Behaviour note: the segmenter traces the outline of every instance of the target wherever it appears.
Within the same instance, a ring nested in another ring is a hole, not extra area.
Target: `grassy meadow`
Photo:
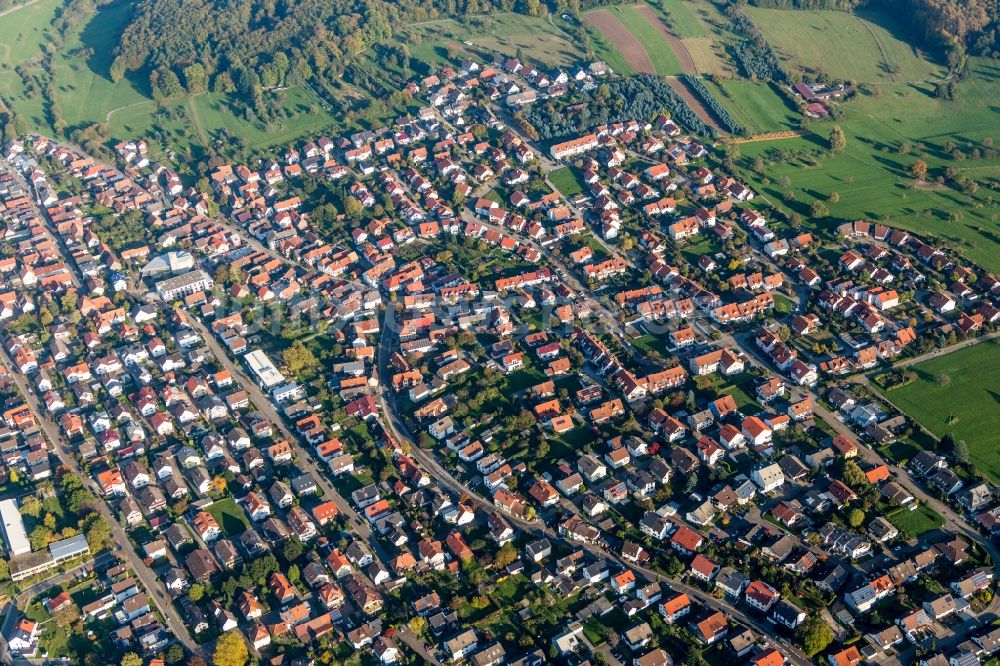
[[[1000,270],[998,210],[992,188],[1000,186],[1000,159],[981,157],[997,131],[995,101],[1000,95],[1000,77],[995,63],[975,59],[969,76],[958,85],[958,101],[946,101],[934,98],[931,84],[886,84],[842,105],[844,117],[837,121],[828,120],[807,125],[812,134],[798,138],[743,144],[740,164],[762,194],[775,204],[807,216],[814,200],[826,201],[836,191],[840,201],[828,205],[830,217],[813,222],[818,229],[831,229],[844,220],[873,219],[942,239],[945,244],[993,271]],[[978,192],[966,194],[938,181],[951,166],[979,182]],[[843,154],[829,154],[827,138],[834,125],[841,125],[847,140]],[[910,170],[917,158],[925,161],[929,169],[927,182],[915,183]],[[763,174],[749,170],[757,156],[766,161]],[[957,158],[945,149],[952,147],[961,151]],[[725,100],[728,107],[751,107]]]
[[[579,61],[582,55],[578,48],[563,31],[544,17],[531,17],[514,13],[501,13],[494,16],[478,16],[469,18],[464,24],[452,19],[434,20],[411,25],[399,35],[399,39],[407,43],[411,56],[434,66],[443,66],[449,62],[449,53],[466,53],[488,59],[494,51],[513,58],[520,51],[532,61],[551,67],[568,66]]]
[[[758,8],[748,5],[745,10],[774,48],[783,56],[787,67],[859,82],[880,83],[923,81],[941,78],[943,68],[921,57],[906,40],[905,33],[886,13],[872,11],[860,11],[853,13],[820,10],[798,11]]]
[[[1000,481],[1000,435],[995,426],[1000,416],[1000,391],[996,379],[997,368],[1000,368],[1000,343],[992,341],[975,345],[919,364],[911,368],[918,376],[918,380],[886,394],[887,399],[912,416],[916,421],[939,437],[949,433],[957,440],[964,440],[968,446],[971,462],[996,482]],[[941,375],[947,375],[949,381],[940,381]]]
[[[659,9],[665,17],[667,24],[678,37],[685,38],[696,38],[709,36],[710,32],[698,15],[698,9],[699,5],[689,0],[655,0],[649,4],[655,9]]]
[[[759,134],[793,129],[799,125],[800,116],[795,108],[776,89],[775,84],[731,79],[719,79],[715,81],[707,81],[706,85],[716,98],[728,109],[735,120],[745,127],[753,134]]]

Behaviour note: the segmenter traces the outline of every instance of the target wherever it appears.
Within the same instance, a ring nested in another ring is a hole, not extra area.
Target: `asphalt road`
[[[886,465],[894,475],[896,481],[918,500],[939,513],[945,520],[944,529],[971,540],[982,546],[989,555],[998,575],[1000,575],[1000,551],[991,540],[985,537],[958,514],[948,505],[925,491],[908,470],[899,467],[888,462],[876,451],[865,444],[862,438],[836,414],[823,405],[815,391],[807,387],[799,387],[800,391],[812,399],[814,414],[830,425],[838,434],[846,436],[859,444],[859,458],[870,466]],[[742,338],[726,335],[723,340],[740,347],[752,362],[765,369],[769,373],[782,377],[789,386],[797,386],[793,380],[769,365],[748,335]],[[1000,615],[1000,595],[996,595],[985,611]],[[925,358],[940,355],[933,352],[922,356]],[[954,351],[955,347],[950,347],[941,354]],[[912,362],[918,362],[922,357],[915,357]]]
[[[375,556],[384,563],[388,561],[388,557],[372,530],[367,520],[358,514],[347,500],[339,494],[327,478],[328,471],[318,465],[312,451],[305,449],[286,425],[283,417],[279,414],[270,400],[247,374],[240,365],[232,360],[225,349],[221,346],[205,325],[194,317],[189,317],[189,321],[202,336],[207,346],[221,364],[243,385],[255,409],[274,424],[284,438],[289,441],[295,456],[295,464],[300,470],[310,472],[323,491],[323,498],[334,501],[339,511],[351,521],[351,530],[358,534],[365,540]]]
[[[144,586],[153,602],[165,620],[166,627],[175,638],[191,652],[198,655],[202,654],[202,649],[193,639],[184,621],[165,593],[166,589],[133,548],[126,533],[104,499],[98,497],[95,505],[97,510],[110,526],[113,539],[119,545],[116,551],[119,556],[124,557]],[[52,444],[56,455],[64,466],[85,480],[89,478],[77,462],[72,452],[65,446],[60,432],[27,384],[23,375],[17,372],[5,348],[0,348],[0,363],[5,367],[25,399],[41,429]]]
[[[540,521],[524,521],[508,514],[503,514],[508,522],[536,538],[546,538],[568,544],[573,548],[582,548],[598,559],[604,559],[641,574],[648,580],[667,583],[673,589],[687,594],[709,608],[719,610],[768,637],[778,645],[791,663],[804,666],[812,661],[795,646],[775,636],[774,629],[751,617],[735,606],[649,568],[625,562],[617,555],[597,545],[567,540]],[[382,390],[379,396],[380,409],[385,425],[399,441],[409,441],[412,456],[443,485],[456,494],[468,496],[485,511],[499,512],[493,504],[455,478],[441,465],[433,454],[420,448],[394,409],[394,398],[386,387],[390,386],[388,360],[392,344],[389,326],[383,325],[377,353]],[[387,316],[392,316],[393,312],[391,304],[387,310]]]

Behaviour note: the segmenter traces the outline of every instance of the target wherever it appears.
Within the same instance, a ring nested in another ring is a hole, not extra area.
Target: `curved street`
[[[621,557],[597,545],[568,540],[539,520],[529,522],[504,513],[504,519],[536,538],[546,538],[568,544],[572,547],[584,549],[597,558],[602,558],[639,573],[651,581],[662,582],[707,606],[722,612],[767,636],[779,645],[792,664],[804,666],[812,662],[800,649],[788,642],[775,636],[772,628],[767,627],[735,606],[652,569],[624,561]],[[395,328],[387,321],[383,323],[377,354],[380,382],[379,404],[384,424],[397,440],[409,443],[411,455],[441,483],[460,496],[467,496],[484,510],[501,513],[493,504],[457,479],[442,466],[433,454],[419,447],[415,439],[397,413],[394,397],[391,393],[391,378],[388,363],[392,343],[390,331]],[[391,303],[386,310],[386,319],[394,316],[394,309]]]

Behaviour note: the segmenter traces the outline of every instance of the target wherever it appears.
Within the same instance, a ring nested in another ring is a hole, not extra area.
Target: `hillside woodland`
[[[537,15],[543,11],[537,0],[303,0],[139,0],[131,23],[124,29],[111,69],[112,79],[136,72],[149,72],[153,89],[169,96],[178,85],[193,93],[204,87],[215,91],[252,93],[255,88],[279,86],[291,80],[307,81],[316,73],[339,76],[352,58],[373,44],[391,37],[398,27],[444,16],[459,16],[500,11],[520,11]]]

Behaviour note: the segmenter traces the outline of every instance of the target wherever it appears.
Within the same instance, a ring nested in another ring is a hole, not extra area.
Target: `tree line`
[[[661,78],[650,74],[640,74],[630,78],[613,79],[592,91],[576,94],[564,103],[535,104],[519,116],[523,129],[540,140],[547,141],[562,137],[581,134],[596,125],[624,122],[629,120],[646,119],[668,110],[675,121],[700,136],[714,137],[715,131],[698,117],[683,98]]]
[[[734,6],[729,29],[740,38],[732,43],[729,48],[747,78],[754,80],[782,82],[786,79],[786,75],[781,65],[777,54],[766,40],[763,34],[746,15]]]
[[[726,131],[732,134],[745,136],[749,134],[746,130],[715,97],[699,77],[684,74],[680,78],[705,104]]]

